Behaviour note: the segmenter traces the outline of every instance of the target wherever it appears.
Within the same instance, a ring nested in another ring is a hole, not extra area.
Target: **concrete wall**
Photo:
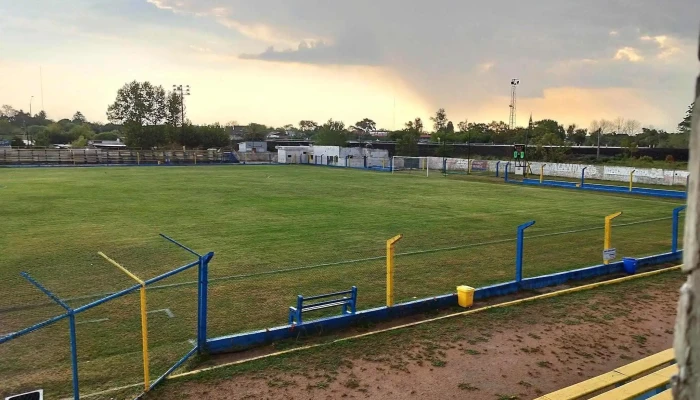
[[[578,164],[556,163],[530,162],[533,174],[539,175],[541,166],[545,163],[544,174],[548,177],[563,177],[580,179],[582,171],[585,167],[585,178],[603,180],[623,182],[629,182],[630,173],[634,170],[633,182],[660,185],[680,185],[685,186],[689,172],[685,170],[674,170],[654,168],[638,168],[618,166],[592,165]],[[447,158],[448,170],[464,170],[466,159]],[[431,170],[443,169],[443,157],[429,157],[429,166]],[[488,160],[489,171],[495,172],[498,161]],[[507,161],[500,161],[500,171],[503,172]]]

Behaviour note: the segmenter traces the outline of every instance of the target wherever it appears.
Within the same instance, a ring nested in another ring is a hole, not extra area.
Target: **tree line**
[[[331,119],[321,124],[311,120],[300,120],[297,126],[290,124],[275,128],[256,123],[241,127],[232,121],[227,124],[194,125],[187,117],[186,105],[181,91],[166,91],[163,87],[144,82],[132,81],[118,89],[114,102],[107,107],[108,124],[90,123],[78,110],[72,119],[50,120],[43,111],[33,115],[7,105],[0,107],[0,138],[13,138],[13,145],[25,145],[21,138],[33,141],[34,146],[45,147],[54,144],[71,144],[76,147],[84,147],[88,140],[110,140],[123,139],[127,146],[134,148],[163,148],[181,146],[192,148],[219,148],[231,145],[231,136],[246,140],[265,140],[273,135],[277,137],[310,140],[319,145],[332,145],[343,146],[348,141],[368,142],[388,139],[396,142],[397,155],[418,155],[418,142],[427,141],[443,144],[437,151],[447,157],[450,144],[480,143],[503,144],[525,143],[540,151],[547,146],[609,146],[624,147],[631,156],[640,147],[688,148],[692,103],[674,133],[650,127],[644,127],[635,119],[593,120],[589,127],[581,127],[574,124],[565,126],[552,119],[530,120],[527,127],[511,128],[503,121],[481,122],[458,121],[456,125],[448,118],[446,110],[440,107],[430,119],[433,130],[427,129],[420,117],[405,123],[403,129],[391,131],[378,129],[376,122],[368,117],[346,127],[344,122]]]

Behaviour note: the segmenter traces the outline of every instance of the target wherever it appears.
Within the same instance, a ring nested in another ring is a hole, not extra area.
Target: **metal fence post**
[[[636,170],[632,170],[630,173],[629,188],[630,193],[633,189],[633,177]]]
[[[499,170],[501,161],[497,161],[496,164],[496,177],[499,177]]]
[[[28,273],[22,272],[19,274],[45,294],[52,300],[67,311],[69,320],[70,342],[71,361],[72,373],[72,384],[74,400],[79,400],[79,381],[77,355],[77,344],[75,322],[75,311],[63,301],[50,291],[31,277]]]
[[[198,316],[197,339],[198,352],[201,354],[206,351],[207,329],[207,322],[208,318],[207,314],[208,306],[208,266],[209,262],[215,253],[212,252],[200,257],[199,263],[198,292]]]
[[[518,226],[517,231],[516,256],[516,282],[520,283],[522,280],[523,258],[524,248],[524,231],[529,227],[535,224],[535,221],[533,220]]]
[[[505,166],[504,177],[504,181],[507,182],[508,182],[508,177],[509,167],[511,163],[509,161]]]
[[[585,178],[585,172],[588,167],[583,167],[581,173],[581,178],[580,187],[582,188],[584,186]]]
[[[673,210],[672,231],[672,250],[671,248],[672,253],[676,253],[678,250],[678,246],[679,224],[679,216],[681,212],[685,210],[687,206],[683,205],[678,207]]]
[[[386,265],[387,269],[386,284],[386,301],[387,307],[393,306],[394,302],[394,290],[393,292],[394,284],[393,280],[394,272],[394,251],[395,243],[402,239],[403,235],[400,234],[386,241]]]
[[[619,212],[612,214],[605,217],[605,221],[604,244],[604,250],[607,250],[611,248],[611,230],[612,226],[611,224],[613,219],[617,218],[618,216],[622,215],[622,212]],[[610,261],[604,259],[603,263],[607,265]]]
[[[542,184],[544,179],[544,169],[546,165],[547,164],[542,164],[540,170],[541,168],[540,175],[540,184]]]

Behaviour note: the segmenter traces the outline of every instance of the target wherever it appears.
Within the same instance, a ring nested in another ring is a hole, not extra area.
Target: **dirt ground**
[[[186,382],[174,381],[147,396],[156,399],[459,399],[523,400],[533,398],[608,371],[671,346],[678,289],[683,278],[676,272],[588,291],[431,323],[335,344],[195,376]]]

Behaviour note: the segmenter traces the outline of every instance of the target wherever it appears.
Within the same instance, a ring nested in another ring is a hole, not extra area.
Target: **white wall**
[[[545,163],[544,175],[550,177],[557,177],[580,178],[584,167],[585,169],[585,178],[623,182],[629,182],[630,171],[634,170],[633,182],[662,185],[686,185],[686,180],[689,172],[685,170],[676,170],[653,168],[638,168],[618,166],[593,165],[579,164],[557,163],[530,162],[531,168],[534,175],[539,175],[541,165]],[[443,169],[443,157],[429,157],[429,166],[431,170]],[[448,158],[448,167],[453,165],[459,170],[463,169],[458,167],[464,164],[467,160]],[[489,170],[495,173],[498,160],[488,160]],[[502,174],[508,161],[500,161],[500,170]]]

